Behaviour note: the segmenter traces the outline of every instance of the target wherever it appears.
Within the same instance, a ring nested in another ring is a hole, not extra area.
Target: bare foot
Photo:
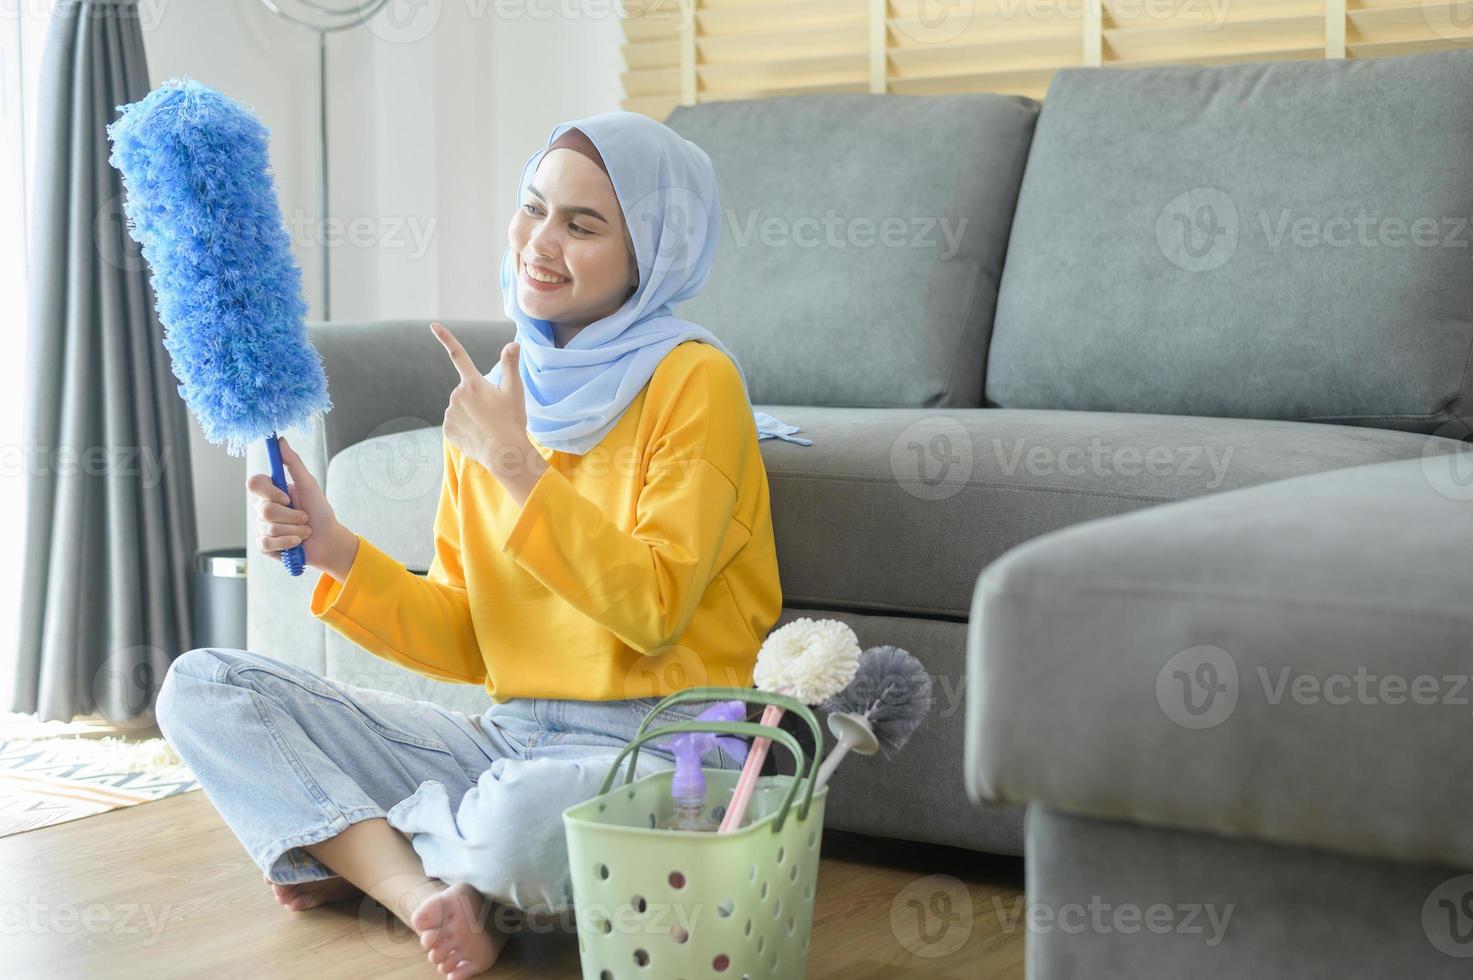
[[[335,877],[294,884],[274,884],[263,873],[263,878],[271,885],[275,898],[282,906],[294,911],[302,911],[330,902],[361,896],[363,892],[344,878]]]
[[[428,949],[427,959],[450,980],[465,980],[489,970],[507,943],[509,934],[501,930],[483,914],[486,909],[484,896],[468,883],[460,882],[435,892],[418,905],[411,915],[409,924],[419,933],[422,945]]]

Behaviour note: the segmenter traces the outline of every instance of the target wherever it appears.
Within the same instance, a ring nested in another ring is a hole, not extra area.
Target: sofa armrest
[[[1473,625],[1467,590],[1473,571],[1473,496],[1454,477],[1456,443],[1429,443],[1429,457],[1345,468],[1153,507],[1052,532],[1014,549],[989,566],[978,579],[969,628],[967,790],[974,801],[1040,802],[1078,814],[1406,860],[1473,866],[1473,831],[1460,817],[1473,807],[1473,784],[1456,776],[1466,753]]]
[[[441,424],[450,393],[458,382],[457,374],[443,347],[429,330],[430,319],[355,322],[309,322],[309,339],[322,356],[333,406],[322,418],[323,471],[316,473],[322,480],[326,463],[345,448],[372,437]],[[503,346],[515,338],[515,325],[508,321],[440,320],[456,335],[481,371],[489,371],[499,357]]]

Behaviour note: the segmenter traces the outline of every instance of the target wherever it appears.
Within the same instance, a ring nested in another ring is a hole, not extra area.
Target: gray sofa
[[[1454,962],[1423,937],[1422,908],[1387,908],[1473,858],[1458,822],[1430,811],[1464,794],[1451,772],[1452,715],[1345,710],[1298,715],[1247,706],[1207,733],[1169,717],[1155,686],[1171,655],[1219,647],[1245,677],[1260,663],[1328,669],[1345,657],[1447,668],[1467,646],[1466,611],[1450,603],[1468,581],[1466,552],[1444,536],[1471,530],[1454,469],[1468,403],[1473,289],[1468,247],[1414,245],[1377,247],[1354,238],[1359,208],[1381,221],[1473,214],[1473,53],[1449,52],[1377,61],[1060,71],[1043,106],[1024,97],[813,95],[679,107],[666,122],[712,156],[727,222],[707,288],[677,312],[712,329],[741,359],[756,406],[800,427],[813,446],[764,440],[785,604],[783,617],[838,617],[852,625],[864,646],[890,642],[916,654],[935,678],[936,708],[897,761],[853,757],[834,776],[826,823],[845,830],[1017,855],[1027,849],[1030,898],[1060,910],[1104,893],[1141,906],[1240,895],[1237,915],[1211,948],[1183,930],[1030,929],[1031,976],[1256,976],[1354,921],[1369,939],[1336,947],[1343,956],[1368,955],[1434,972]],[[417,573],[428,567],[440,475],[439,422],[456,375],[423,321],[313,324],[335,408],[295,441],[344,520]],[[359,650],[309,616],[313,571],[297,580],[257,553],[250,556],[249,646],[344,680],[483,711],[485,692],[418,677]],[[448,322],[485,366],[513,334],[509,323]]]
[[[1212,446],[1244,445],[1230,417],[1276,419],[1248,424],[1303,466],[1299,476],[1258,466],[1234,489],[1056,529],[993,561],[976,582],[969,624],[967,787],[977,802],[1030,802],[1026,837],[1030,978],[1467,977],[1473,952],[1473,798],[1462,759],[1473,722],[1473,454],[1468,440],[1473,398],[1473,51],[1456,51],[1380,60],[1060,72],[1047,94],[1016,211],[989,358],[986,398],[1001,406],[1174,414],[1166,444],[1194,423]],[[1325,451],[1357,436],[1402,459],[1352,464]]]

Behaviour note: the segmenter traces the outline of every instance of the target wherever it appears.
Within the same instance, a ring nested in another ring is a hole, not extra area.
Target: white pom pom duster
[[[828,619],[819,621],[804,617],[796,619],[769,634],[759,651],[754,674],[755,687],[765,691],[787,694],[808,705],[821,703],[845,689],[857,673],[861,652],[858,639],[851,627],[839,620]]]

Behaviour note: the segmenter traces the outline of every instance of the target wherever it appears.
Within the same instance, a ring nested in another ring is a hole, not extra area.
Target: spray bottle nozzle
[[[676,767],[671,789],[672,796],[679,799],[704,799],[706,790],[705,779],[701,766],[701,756],[715,746],[720,745],[740,763],[746,761],[747,743],[738,737],[707,732],[685,732],[664,740],[661,745],[670,749],[676,760]],[[746,713],[746,702],[739,700],[716,703],[699,715],[696,720],[731,721],[743,721]]]

